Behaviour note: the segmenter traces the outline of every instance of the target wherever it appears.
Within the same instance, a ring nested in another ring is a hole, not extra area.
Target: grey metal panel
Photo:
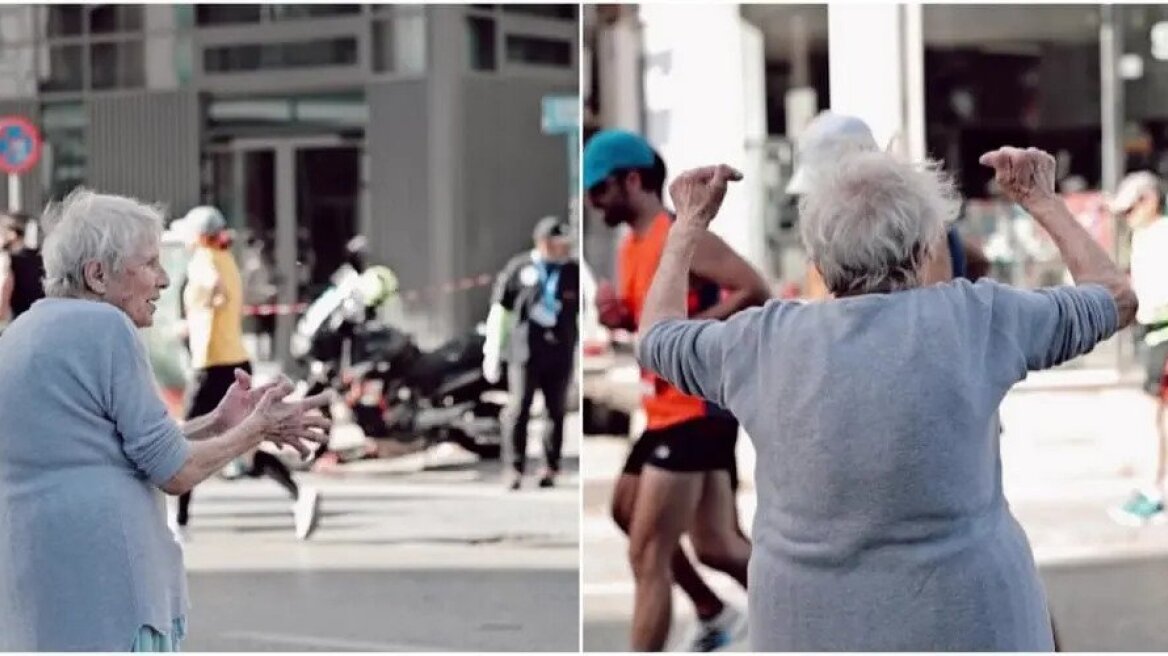
[[[366,94],[370,119],[365,141],[369,162],[370,229],[367,235],[373,259],[383,262],[395,270],[404,289],[414,289],[431,284],[430,265],[430,211],[427,190],[428,115],[427,80],[416,80],[369,85]]]
[[[576,84],[550,84],[546,81],[520,78],[489,78],[468,75],[464,80],[464,151],[465,213],[460,238],[463,257],[454,264],[461,276],[498,271],[509,258],[532,246],[531,234],[535,224],[542,216],[554,214],[566,219],[568,199],[568,148],[566,135],[544,135],[541,130],[541,98],[553,94],[576,94]],[[479,289],[467,294],[460,319],[465,326],[485,317],[489,302],[489,289]]]
[[[37,214],[43,210],[44,196],[44,181],[46,177],[46,159],[42,157],[41,161],[33,169],[21,175],[21,194],[22,210],[32,214]],[[33,100],[20,101],[12,100],[0,102],[0,116],[8,116],[13,115],[25,117],[39,127],[39,104]],[[6,210],[8,206],[8,189],[6,176],[0,175],[0,210]]]
[[[172,216],[183,213],[200,202],[200,115],[197,95],[189,90],[114,97],[95,97],[89,102],[88,159],[88,185],[99,191],[132,196],[145,201],[164,203]]]

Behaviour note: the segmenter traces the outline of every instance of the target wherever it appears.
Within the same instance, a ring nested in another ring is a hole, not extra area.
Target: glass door
[[[245,329],[254,341],[253,353],[257,359],[289,364],[289,343],[299,314],[297,305],[311,302],[328,287],[333,272],[346,260],[346,245],[359,229],[361,186],[361,147],[343,144],[332,138],[302,139],[238,140],[209,154],[210,168],[208,202],[221,209],[237,234],[236,253],[245,282],[245,303],[257,313],[245,320]]]

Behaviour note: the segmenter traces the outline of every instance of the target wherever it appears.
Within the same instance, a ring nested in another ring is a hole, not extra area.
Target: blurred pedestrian
[[[1002,188],[1050,233],[1077,285],[1025,292],[987,279],[923,285],[930,253],[945,248],[946,223],[956,216],[958,204],[952,184],[933,167],[919,167],[880,152],[853,153],[813,179],[800,205],[801,236],[834,299],[809,304],[775,301],[722,322],[686,320],[686,283],[694,246],[718,211],[729,182],[742,177],[727,166],[711,167],[683,174],[670,188],[678,214],[647,301],[638,353],[641,363],[680,388],[731,410],[743,423],[756,448],[758,498],[750,588],[751,646],[758,651],[1050,651],[1054,646],[1045,595],[1025,534],[1011,513],[1001,488],[999,440],[993,420],[1003,396],[1031,370],[1048,368],[1085,353],[1134,319],[1138,302],[1124,275],[1067,209],[1054,190],[1054,159],[1042,151],[1007,148],[982,156]]]
[[[44,274],[42,258],[38,250],[27,245],[26,238],[26,229],[30,222],[30,216],[19,212],[10,212],[0,216],[0,245],[6,256],[7,263],[0,287],[0,320],[13,320],[28,310],[35,301],[44,297],[43,278]]]
[[[0,466],[0,651],[90,651],[177,650],[185,634],[188,605],[182,552],[168,531],[161,492],[179,495],[216,472],[227,462],[266,440],[308,453],[307,444],[322,441],[328,421],[309,412],[325,402],[324,396],[288,404],[281,400],[293,389],[290,381],[253,388],[248,376],[240,371],[221,403],[202,418],[177,426],[159,397],[149,360],[137,329],[152,326],[157,299],[170,282],[159,261],[162,219],[157,210],[131,199],[79,189],[46,211],[44,253],[47,298],[37,301],[0,336]]]
[[[1153,478],[1142,489],[1135,491],[1123,505],[1111,511],[1112,517],[1123,524],[1134,525],[1164,521],[1166,517],[1164,499],[1166,476],[1168,472],[1168,428],[1165,424],[1168,401],[1168,252],[1168,221],[1165,217],[1164,192],[1161,181],[1155,174],[1144,171],[1130,174],[1122,181],[1110,206],[1114,215],[1128,224],[1132,230],[1130,269],[1131,283],[1141,304],[1136,318],[1144,347],[1145,381],[1144,390],[1156,399],[1155,425],[1159,441]]]
[[[535,248],[510,260],[496,279],[488,325],[488,336],[484,346],[483,374],[492,384],[500,380],[502,363],[506,363],[510,400],[503,412],[503,440],[510,461],[506,484],[512,490],[520,489],[526,466],[526,452],[530,411],[536,391],[541,393],[550,427],[544,438],[545,466],[539,480],[539,487],[553,487],[560,470],[565,417],[578,337],[579,265],[571,253],[572,241],[569,225],[552,215],[538,221],[533,234]]]
[[[232,384],[237,370],[252,373],[250,358],[242,342],[243,306],[242,278],[231,251],[231,235],[225,219],[217,209],[209,206],[199,206],[171,225],[171,229],[185,238],[191,251],[183,293],[187,332],[194,378],[187,392],[185,415],[188,421],[214,411]],[[275,455],[260,448],[245,456],[248,475],[252,477],[268,476],[286,490],[292,499],[295,533],[299,539],[307,539],[315,530],[319,515],[320,497],[316,489],[297,485],[288,466]],[[180,539],[189,539],[190,505],[194,490],[189,490],[180,496],[176,520],[177,533]]]
[[[277,298],[278,288],[276,284],[269,249],[258,235],[252,235],[247,239],[242,258],[242,273],[245,301],[246,305],[257,306],[274,304]],[[263,313],[251,317],[249,323],[255,340],[257,357],[263,360],[268,360],[272,358],[276,319],[275,313]]]
[[[787,195],[799,198],[805,194],[814,178],[837,164],[841,158],[854,153],[880,151],[879,146],[869,126],[857,117],[825,111],[815,117],[799,137],[797,147],[797,166],[786,188]],[[965,254],[963,241],[955,226],[949,226],[947,233],[948,248],[935,251],[924,270],[924,279],[927,284],[947,281],[965,274]],[[818,271],[812,266],[808,272],[810,298],[820,298],[829,293]]]
[[[679,641],[685,651],[711,651],[724,648],[744,638],[748,627],[744,613],[725,602],[704,582],[679,543],[687,532],[700,562],[727,574],[745,588],[752,545],[740,529],[736,499],[737,485],[736,446],[739,424],[727,411],[683,392],[648,371],[642,371],[642,403],[648,424],[631,449],[613,493],[613,519],[630,537],[630,561],[636,582],[631,647],[639,651],[660,651],[665,647],[672,619],[672,585],[675,581],[692,600],[699,619],[696,629]],[[583,182],[589,205],[601,212],[608,227],[629,229],[619,248],[619,294],[608,285],[597,291],[597,303],[601,322],[611,329],[640,330],[646,294],[676,220],[663,204],[662,191],[666,176],[666,164],[644,138],[626,131],[606,130],[595,134],[584,149]],[[768,299],[769,292],[762,275],[718,237],[708,232],[694,248],[694,268],[687,298],[687,312],[696,318],[723,319]]]

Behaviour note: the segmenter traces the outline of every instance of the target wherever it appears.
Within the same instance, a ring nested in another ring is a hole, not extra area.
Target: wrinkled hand
[[[283,383],[292,384],[286,377],[253,389],[251,376],[241,368],[234,369],[235,380],[215,410],[216,416],[216,432],[223,432],[236,426],[248,417],[267,391]]]
[[[249,428],[259,434],[263,440],[279,446],[287,445],[298,451],[303,458],[308,458],[318,445],[322,445],[328,442],[328,430],[331,426],[330,420],[313,411],[328,405],[332,399],[332,394],[328,391],[294,402],[282,401],[292,390],[291,382],[285,379],[264,391],[252,411],[243,421]],[[304,442],[312,443],[312,447],[306,446]]]
[[[1005,147],[982,155],[978,163],[994,169],[996,182],[1008,199],[1024,207],[1028,207],[1038,203],[1056,199],[1055,186],[1056,163],[1053,157],[1044,151],[1033,148],[1022,149],[1011,147]]]
[[[740,172],[724,164],[695,169],[684,172],[670,185],[670,194],[679,218],[684,217],[688,220],[695,222],[702,227],[707,227],[716,215],[724,199],[728,182],[741,180],[743,176]]]

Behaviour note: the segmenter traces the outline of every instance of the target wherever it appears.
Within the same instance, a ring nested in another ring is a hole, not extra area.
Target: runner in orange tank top
[[[659,261],[673,219],[667,212],[660,212],[642,236],[631,231],[624,239],[619,252],[619,295],[633,321],[639,323],[642,308]],[[702,399],[684,394],[658,377],[645,371],[642,375],[645,389],[643,404],[646,413],[648,430],[659,430],[691,420],[709,416],[717,412]],[[696,315],[714,304],[720,295],[716,286],[706,281],[692,281],[689,298],[690,312]]]
[[[739,426],[732,416],[653,377],[646,377],[643,401],[648,427],[635,443],[614,490],[613,514],[617,524],[630,535],[630,558],[636,585],[631,648],[639,652],[664,649],[670,629],[672,584],[675,580],[693,601],[699,618],[697,630],[677,645],[684,651],[712,651],[742,640],[746,632],[745,614],[720,600],[703,581],[679,545],[681,536],[688,531],[697,556],[704,564],[727,573],[745,587],[751,546],[739,527],[735,497],[735,445]],[[602,213],[608,226],[632,228],[620,246],[618,265],[619,296],[606,284],[596,294],[602,323],[634,332],[673,219],[661,201],[666,165],[643,138],[627,132],[611,130],[596,133],[584,148],[583,181],[591,207]],[[762,276],[712,233],[697,246],[690,286],[690,316],[723,320],[743,308],[764,303],[770,295]]]

